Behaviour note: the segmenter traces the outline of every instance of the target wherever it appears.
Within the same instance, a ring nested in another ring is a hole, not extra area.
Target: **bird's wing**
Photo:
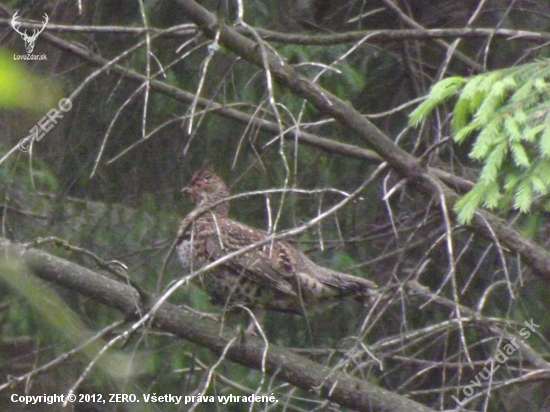
[[[260,246],[234,258],[224,264],[235,272],[247,277],[255,282],[268,287],[274,288],[288,295],[298,296],[293,286],[295,271],[295,260],[293,251],[290,246],[282,242],[275,242]],[[215,230],[210,232],[205,243],[207,253],[210,259],[214,260],[262,240],[267,236],[265,232],[229,219],[218,219]]]

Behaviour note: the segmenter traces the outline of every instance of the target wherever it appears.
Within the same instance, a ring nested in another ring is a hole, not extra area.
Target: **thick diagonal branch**
[[[219,23],[214,15],[193,0],[177,0],[191,20],[201,28],[205,34],[212,38],[219,32],[219,42],[243,58],[260,67],[270,70],[272,76],[281,84],[287,87],[295,94],[305,99],[322,113],[332,117],[344,126],[356,133],[393,168],[403,175],[417,188],[430,196],[440,196],[439,189],[434,185],[428,171],[424,171],[416,158],[396,145],[393,141],[349,104],[300,75],[294,68],[284,62],[277,56],[266,51],[266,58],[269,67],[265,67],[260,48],[255,42],[247,38],[230,26]],[[474,230],[492,240],[495,233],[501,243],[521,256],[525,262],[533,267],[539,275],[546,280],[550,280],[550,254],[538,245],[526,239],[500,219],[486,211],[479,211],[475,216],[472,224]],[[458,194],[442,185],[446,204],[450,209],[457,202]]]
[[[210,320],[188,312],[167,302],[155,311],[153,324],[157,327],[220,354],[224,351],[227,359],[261,371],[265,355],[265,370],[269,374],[303,389],[315,391],[322,397],[354,410],[427,412],[432,410],[423,405],[362,380],[357,379],[333,370],[287,350],[271,344],[266,355],[263,341],[251,336],[236,341],[227,348],[229,343],[235,336],[229,333],[219,335],[217,325]],[[139,313],[148,313],[154,302],[145,303],[140,301],[139,294],[131,287],[115,280],[106,277],[76,264],[41,251],[26,248],[16,243],[0,238],[0,250],[4,258],[16,259],[24,264],[36,276],[72,290],[137,318]]]

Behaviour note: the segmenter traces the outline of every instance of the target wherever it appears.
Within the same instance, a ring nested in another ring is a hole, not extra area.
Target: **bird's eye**
[[[208,181],[204,179],[199,179],[201,180],[197,180],[195,184],[196,184],[197,187],[202,187],[206,185],[207,183],[208,185]]]

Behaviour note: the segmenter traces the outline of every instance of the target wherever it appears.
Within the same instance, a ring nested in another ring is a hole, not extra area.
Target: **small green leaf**
[[[482,159],[486,157],[493,146],[503,141],[500,135],[500,129],[498,121],[493,121],[484,128],[480,133],[474,144],[472,149],[469,155],[471,159]]]
[[[510,142],[522,140],[522,135],[519,124],[517,123],[515,118],[510,116],[504,120],[504,130],[507,135],[508,135]]]
[[[524,213],[528,212],[531,206],[533,198],[533,194],[531,182],[526,179],[521,181],[516,190],[514,202],[514,207]]]
[[[491,184],[497,182],[498,173],[500,169],[505,156],[508,150],[508,147],[505,141],[501,141],[500,143],[494,146],[491,152],[487,158],[485,163],[480,174],[480,182],[483,182],[483,184]]]
[[[511,173],[506,176],[505,180],[504,189],[505,189],[507,193],[511,193],[515,191],[516,188],[520,181],[520,177],[515,174]]]
[[[518,167],[530,167],[530,162],[528,156],[522,144],[518,142],[510,142],[510,148],[514,162]]]
[[[544,181],[537,176],[536,175],[532,175],[531,177],[531,181],[532,187],[535,192],[539,194],[546,194],[548,188]]]
[[[522,129],[524,128],[527,122],[527,115],[525,111],[520,109],[516,111],[515,111],[513,115],[513,118],[518,127]]]
[[[550,163],[545,160],[543,161],[539,161],[534,169],[534,175],[535,175],[542,180],[547,187],[550,187]]]
[[[501,106],[507,93],[506,83],[502,81],[496,81],[493,85],[486,97],[484,98],[482,103],[479,107],[474,117],[477,119],[477,124],[481,126],[485,125],[491,121],[495,117],[496,113],[496,109]]]
[[[530,142],[534,142],[537,138],[539,135],[541,131],[545,130],[546,126],[547,125],[541,124],[536,126],[525,129],[523,133],[524,140],[526,140]]]
[[[451,124],[451,129],[454,136],[459,131],[467,126],[471,116],[472,112],[470,109],[470,105],[468,99],[459,98],[456,104],[454,109],[453,118]]]
[[[550,157],[550,127],[546,126],[546,127],[543,131],[543,132],[539,141],[539,149],[541,153],[544,157]]]
[[[455,142],[460,143],[468,137],[473,131],[477,130],[477,126],[471,123],[470,124],[466,126],[454,134],[453,138]]]
[[[477,207],[478,207],[483,199],[483,193],[486,189],[480,185],[477,185],[465,195],[455,204],[454,209],[457,214],[457,219],[460,224],[469,224]]]
[[[492,184],[487,187],[483,201],[484,206],[490,209],[497,207],[501,196],[498,185],[496,184]]]
[[[526,83],[522,85],[519,89],[517,89],[515,93],[511,96],[510,101],[513,103],[520,103],[529,97],[533,95],[533,82],[531,81],[527,81]]]
[[[451,77],[443,80],[434,85],[429,94],[427,99],[414,110],[409,116],[410,117],[409,124],[413,126],[417,126],[435,107],[457,92],[464,84],[467,80],[465,78],[456,76],[458,77]]]
[[[548,90],[548,86],[546,82],[543,78],[538,78],[534,80],[534,84],[533,84],[536,90],[542,93]]]

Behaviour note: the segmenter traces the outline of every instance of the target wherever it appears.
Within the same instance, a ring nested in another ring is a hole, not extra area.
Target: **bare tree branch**
[[[268,58],[273,76],[297,95],[303,97],[319,110],[335,119],[344,126],[354,131],[366,141],[382,158],[425,193],[431,196],[438,196],[437,192],[431,184],[425,181],[421,167],[417,159],[399,147],[373,124],[351,106],[328,91],[312,83],[298,73],[290,66],[281,61],[276,55],[269,54]],[[535,243],[524,238],[515,230],[506,225],[502,220],[488,212],[481,210],[476,215],[473,225],[473,229],[491,240],[492,234],[487,225],[501,238],[503,244],[521,255],[529,265],[533,266],[536,271],[543,279],[550,280],[550,253]],[[179,4],[186,10],[189,16],[208,36],[212,37],[220,30],[220,43],[229,48],[242,57],[262,68],[262,58],[258,50],[256,43],[241,35],[230,26],[220,25],[211,13],[192,0],[178,0]],[[458,199],[458,195],[448,188],[444,188],[448,206],[452,207]]]
[[[220,356],[224,351],[227,359],[261,371],[264,358],[266,373],[303,389],[314,391],[324,398],[352,409],[386,412],[397,411],[427,412],[432,410],[423,405],[374,385],[366,381],[356,379],[319,364],[285,349],[271,344],[265,357],[265,343],[260,339],[249,335],[235,340],[235,334],[227,332],[220,335],[216,324],[210,320],[188,312],[169,303],[164,303],[154,314],[154,326],[211,350]],[[0,239],[0,248],[5,258],[21,261],[35,275],[43,279],[77,292],[138,319],[140,313],[148,313],[154,303],[154,298],[147,302],[140,302],[138,293],[131,287],[68,261],[38,250],[24,248],[23,246],[5,239]]]
[[[254,116],[201,97],[197,97],[193,94],[157,80],[150,80],[150,88],[180,101],[188,103],[197,102],[197,106],[210,111],[223,117],[234,120],[246,125],[253,125],[265,131],[278,134],[280,129],[277,123]],[[376,152],[356,146],[340,142],[300,130],[295,133],[294,126],[289,126],[285,132],[285,138],[293,139],[297,136],[300,142],[332,154],[337,154],[353,158],[361,159],[376,163],[381,163],[382,159]],[[46,32],[43,37],[51,44],[94,65],[101,67],[106,66],[110,62],[76,44],[65,41]],[[435,168],[429,168],[430,173],[448,185],[462,192],[466,192],[473,187],[473,183],[463,178],[446,171]],[[147,81],[146,76],[119,65],[113,64],[110,68],[110,72],[123,76],[129,80],[142,84]],[[138,140],[135,145],[131,146],[110,161],[111,162],[149,139],[151,134],[142,139]]]
[[[520,40],[540,44],[550,41],[550,33],[523,30],[484,28],[436,28],[381,30],[349,31],[344,33],[324,34],[313,35],[302,33],[287,33],[258,27],[253,29],[265,40],[282,43],[301,45],[313,45],[328,46],[356,42],[368,36],[370,43],[380,43],[399,42],[412,39],[420,40],[449,38],[454,39],[458,38],[471,39],[494,37],[510,40]],[[90,33],[142,35],[146,33],[163,37],[187,37],[197,32],[197,26],[193,24],[184,24],[168,29],[116,26],[96,26],[55,24],[49,23],[45,32],[68,33]],[[21,21],[21,27],[31,29],[41,28],[41,24]],[[0,26],[9,26],[12,19],[0,18]],[[246,30],[237,28],[238,32],[245,34],[250,33]]]

